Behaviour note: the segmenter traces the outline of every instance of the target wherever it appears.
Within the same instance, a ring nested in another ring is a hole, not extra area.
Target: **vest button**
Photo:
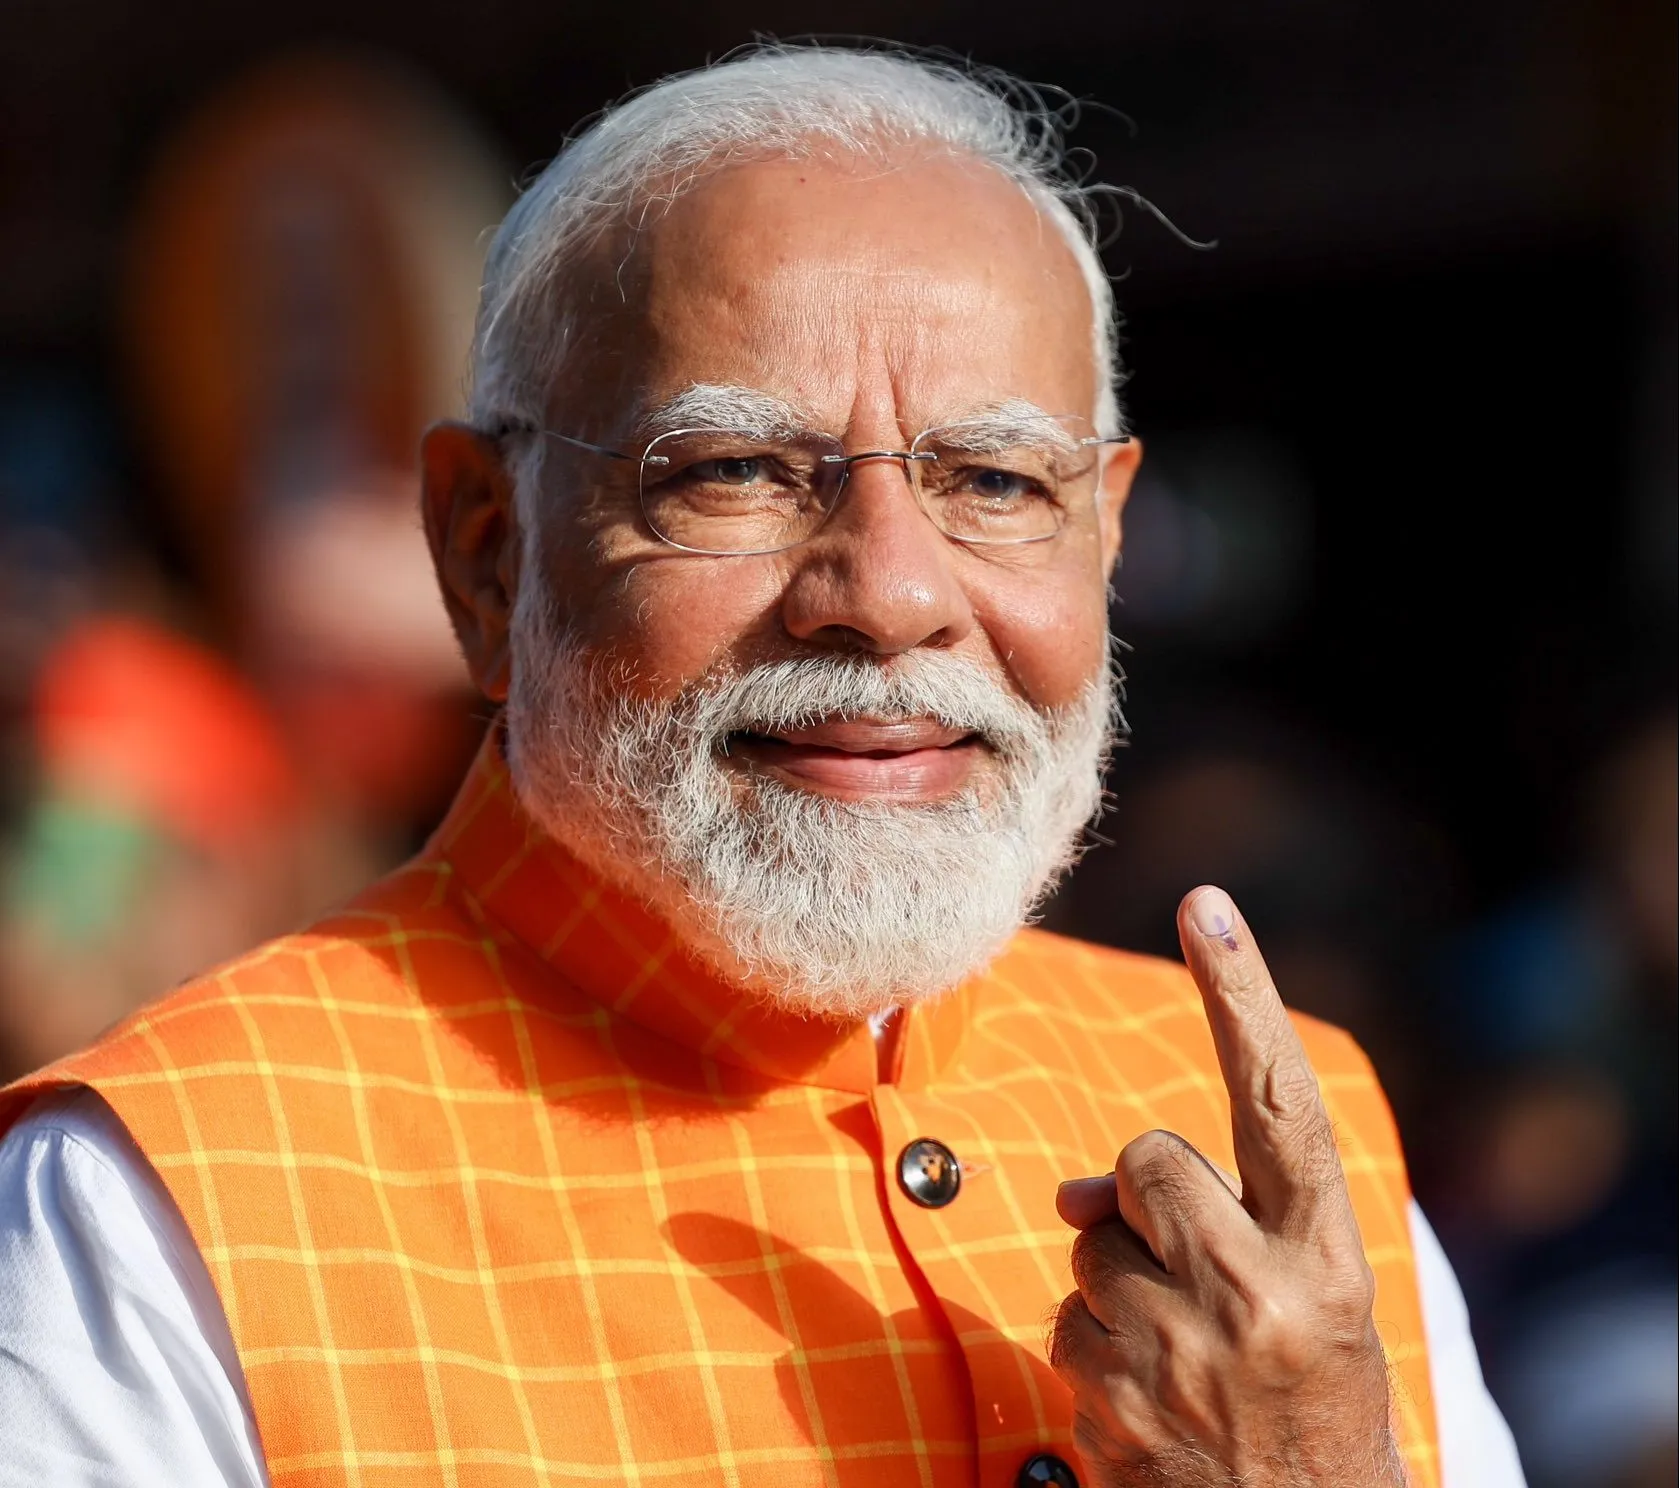
[[[918,1205],[929,1208],[942,1208],[956,1198],[961,1184],[960,1164],[948,1147],[933,1139],[923,1138],[912,1142],[903,1149],[899,1159],[898,1170],[900,1184],[907,1196]]]
[[[1027,1460],[1020,1469],[1015,1480],[1016,1488],[1079,1488],[1079,1480],[1069,1465],[1059,1456],[1048,1453],[1039,1453]]]

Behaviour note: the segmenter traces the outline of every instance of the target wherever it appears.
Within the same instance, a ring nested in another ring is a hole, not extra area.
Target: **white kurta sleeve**
[[[47,1097],[29,1109],[0,1144],[0,1423],[0,1488],[84,1488],[170,1484],[177,1488],[266,1488],[267,1477],[245,1385],[221,1305],[185,1222],[161,1182],[109,1107],[89,1090]]]
[[[1525,1488],[1525,1479],[1510,1429],[1485,1386],[1462,1292],[1447,1257],[1421,1209],[1413,1201],[1409,1215],[1430,1364],[1441,1457],[1443,1488]]]

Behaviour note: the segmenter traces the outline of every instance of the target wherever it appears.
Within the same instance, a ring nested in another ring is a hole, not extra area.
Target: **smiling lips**
[[[835,718],[802,729],[733,735],[727,753],[779,777],[796,787],[848,801],[880,800],[914,803],[948,797],[968,783],[986,748],[975,734],[929,719]]]

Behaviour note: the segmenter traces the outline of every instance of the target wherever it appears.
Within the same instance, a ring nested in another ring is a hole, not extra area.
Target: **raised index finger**
[[[1311,1064],[1247,927],[1224,890],[1205,885],[1186,896],[1179,909],[1180,943],[1201,993],[1231,1105],[1234,1146],[1245,1206],[1263,1227],[1280,1230],[1307,1226],[1326,1213],[1344,1217],[1351,1211],[1332,1129]]]

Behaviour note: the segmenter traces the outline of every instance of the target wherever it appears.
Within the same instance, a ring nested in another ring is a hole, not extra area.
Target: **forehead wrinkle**
[[[972,324],[1019,308],[1002,298],[1002,287],[994,274],[954,274],[946,263],[909,261],[878,255],[862,259],[831,253],[803,254],[758,267],[732,282],[724,277],[718,287],[718,312],[732,320],[745,304],[773,315],[811,300],[836,303],[876,324],[903,323],[913,326]]]

